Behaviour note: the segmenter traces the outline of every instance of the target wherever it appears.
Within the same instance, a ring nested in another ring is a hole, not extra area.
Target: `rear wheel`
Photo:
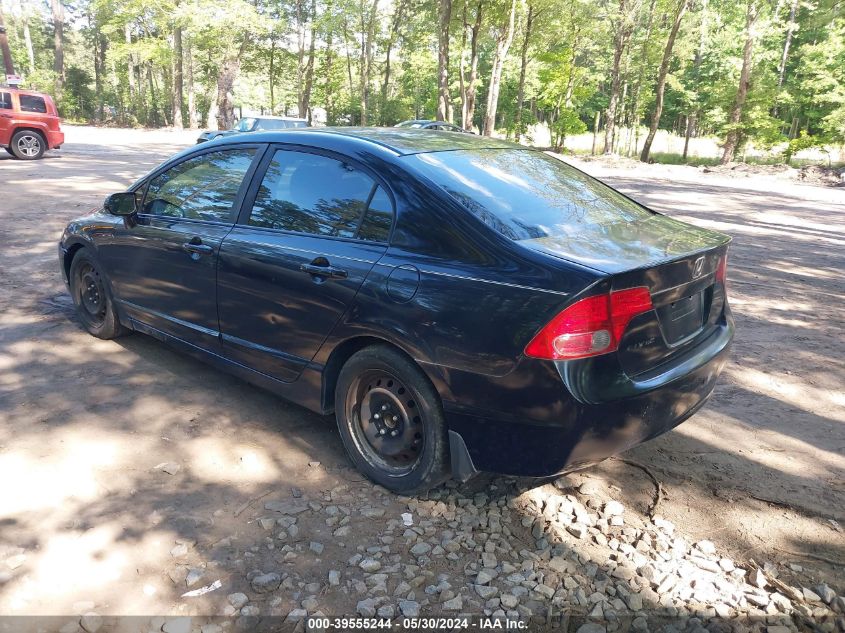
[[[414,363],[397,351],[385,346],[374,346],[357,352],[346,363],[340,373],[335,394],[336,415],[341,436],[351,460],[371,480],[395,492],[409,494],[425,491],[439,484],[448,477],[448,447],[442,409],[438,394],[426,377]]]
[[[13,134],[10,145],[11,153],[20,160],[34,160],[42,157],[46,149],[46,144],[44,139],[40,133],[29,130],[21,130]]]
[[[104,339],[112,339],[126,334],[130,331],[119,322],[107,280],[98,263],[88,250],[82,249],[76,253],[71,265],[69,277],[70,292],[78,315],[85,329],[94,336]]]

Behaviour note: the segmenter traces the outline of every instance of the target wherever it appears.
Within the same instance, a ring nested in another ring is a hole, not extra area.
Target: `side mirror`
[[[121,192],[109,195],[105,200],[104,205],[105,211],[113,215],[120,216],[129,216],[135,214],[138,209],[136,194],[133,192]]]

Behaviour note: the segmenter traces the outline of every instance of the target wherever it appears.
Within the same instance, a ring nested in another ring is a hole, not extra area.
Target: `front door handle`
[[[194,238],[190,241],[182,244],[182,250],[189,254],[204,255],[212,254],[214,250],[212,246],[203,244],[199,238]]]
[[[316,264],[312,263],[308,264],[303,264],[300,266],[300,270],[309,274],[319,277],[339,279],[344,279],[348,278],[348,271],[329,265],[327,260],[325,264]]]

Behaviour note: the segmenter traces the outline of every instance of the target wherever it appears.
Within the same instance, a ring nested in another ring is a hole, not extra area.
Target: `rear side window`
[[[444,189],[487,225],[513,240],[522,240],[565,236],[577,238],[585,228],[632,222],[651,217],[653,213],[606,186],[553,157],[538,151],[513,149],[481,149],[416,154],[405,158],[419,168],[425,175]]]
[[[210,221],[226,222],[232,220],[232,208],[245,175],[255,154],[255,149],[235,149],[208,153],[182,162],[152,180],[147,190],[142,212],[149,215]]]
[[[381,186],[377,186],[369,204],[363,220],[359,229],[358,238],[369,241],[386,242],[388,240],[393,218],[393,209],[391,199]]]
[[[378,189],[376,182],[366,174],[345,162],[321,155],[278,149],[269,165],[258,190],[248,222],[252,226],[334,237],[358,237],[359,228],[366,217],[366,236],[362,233],[361,238],[380,241],[386,238],[384,214],[389,213],[387,233],[392,221],[392,206],[384,194],[368,214],[368,204]]]
[[[45,99],[42,97],[31,95],[27,95],[19,94],[20,108],[22,112],[43,113],[47,113],[47,109]]]
[[[11,94],[7,92],[0,92],[0,109],[12,109]]]

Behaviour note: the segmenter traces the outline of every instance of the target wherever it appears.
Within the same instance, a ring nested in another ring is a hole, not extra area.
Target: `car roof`
[[[51,98],[49,94],[42,92],[31,90],[22,89],[15,87],[10,86],[0,85],[0,90],[9,91],[24,95],[38,96],[43,97],[47,97]]]
[[[336,127],[324,127],[320,128],[304,128],[273,131],[251,132],[248,139],[238,134],[211,142],[217,144],[226,144],[240,142],[284,142],[313,144],[317,146],[344,138],[353,141],[378,145],[400,156],[413,154],[444,151],[490,149],[529,149],[524,146],[494,138],[457,132],[427,130],[410,128]]]

